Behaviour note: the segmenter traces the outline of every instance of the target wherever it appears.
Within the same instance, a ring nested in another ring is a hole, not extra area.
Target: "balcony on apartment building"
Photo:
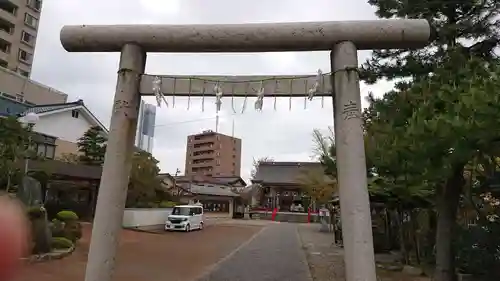
[[[200,164],[197,166],[192,165],[191,171],[192,173],[201,174],[209,176],[212,176],[213,168],[214,167],[208,166],[205,164]]]
[[[202,141],[204,142],[194,143],[193,146],[193,151],[209,151],[214,149],[215,143],[212,141],[206,142],[208,141]]]
[[[209,168],[215,166],[215,160],[212,158],[205,158],[207,159],[194,160],[192,161],[191,166],[193,168],[203,168],[205,167]]]
[[[5,20],[15,21],[18,10],[18,9],[17,5],[16,5],[10,1],[0,1],[0,18],[7,19]]]
[[[13,34],[14,33],[15,25],[10,21],[6,19],[1,16],[1,8],[0,11],[0,33],[3,33],[4,37],[5,35],[9,36]]]
[[[208,159],[208,158],[213,159],[215,154],[214,150],[203,150],[201,151],[197,151],[192,153],[191,157],[193,160],[197,160]]]

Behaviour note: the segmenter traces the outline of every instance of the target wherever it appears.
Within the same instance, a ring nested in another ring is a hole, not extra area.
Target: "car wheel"
[[[185,230],[186,232],[190,232],[190,226],[191,225],[187,224]]]
[[[199,226],[199,230],[203,230],[204,224],[202,221]]]

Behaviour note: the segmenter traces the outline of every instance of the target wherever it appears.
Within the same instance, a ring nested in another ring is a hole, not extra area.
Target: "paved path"
[[[199,281],[296,281],[311,281],[310,275],[304,252],[297,231],[298,224],[279,223],[270,225],[232,255],[219,263],[212,272],[205,276],[197,280]]]

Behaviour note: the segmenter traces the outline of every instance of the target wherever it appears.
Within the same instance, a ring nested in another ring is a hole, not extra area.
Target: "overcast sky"
[[[119,54],[105,53],[67,53],[60,44],[59,33],[62,25],[79,24],[200,24],[223,23],[280,22],[356,20],[375,19],[373,8],[368,5],[366,0],[341,1],[337,0],[185,0],[44,0],[32,75],[32,79],[67,93],[70,101],[82,98],[87,107],[108,127],[115,86]],[[247,109],[241,114],[243,99],[235,99],[236,116],[233,112],[230,99],[223,100],[220,132],[231,135],[234,120],[234,135],[242,140],[242,177],[248,180],[253,158],[271,157],[278,161],[310,161],[312,153],[312,129],[316,128],[326,131],[333,123],[331,99],[325,98],[323,108],[320,98],[316,98],[304,109],[303,98],[295,98],[291,112],[288,107],[288,99],[278,100],[278,109],[274,112],[272,99],[264,100],[264,112],[255,112],[253,105],[254,99],[248,99]],[[315,74],[319,68],[324,72],[330,72],[329,52],[309,52],[289,53],[231,54],[149,54],[146,69],[148,73],[171,75],[196,75]],[[175,173],[177,167],[183,172],[187,135],[200,132],[205,129],[215,129],[215,107],[212,100],[205,99],[205,113],[201,109],[201,98],[193,98],[188,112],[186,99],[176,98],[175,108],[163,106],[157,109],[156,132],[153,155],[159,160],[163,172]],[[385,83],[374,86],[361,85],[362,95],[371,91],[380,96],[391,87]],[[359,52],[360,63],[371,54],[366,52]],[[145,98],[148,102],[155,103],[153,98]]]

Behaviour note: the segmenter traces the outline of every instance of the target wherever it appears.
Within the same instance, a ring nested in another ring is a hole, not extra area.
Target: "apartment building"
[[[187,136],[187,144],[185,170],[185,175],[189,176],[197,174],[216,177],[221,176],[240,176],[241,164],[241,139],[236,138],[218,133],[208,130],[199,134]]]
[[[31,69],[36,42],[39,21],[41,14],[42,4],[42,0],[0,0],[0,66],[16,72],[26,77],[30,77]]]

